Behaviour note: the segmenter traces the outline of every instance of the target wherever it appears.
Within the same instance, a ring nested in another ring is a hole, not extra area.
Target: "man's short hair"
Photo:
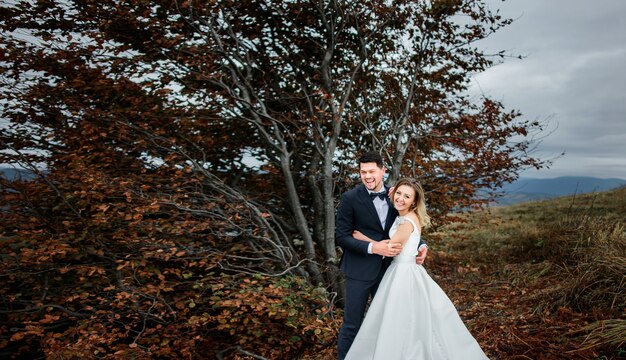
[[[369,151],[361,155],[359,159],[359,164],[364,163],[369,163],[374,162],[380,168],[384,167],[383,166],[383,160],[381,155],[377,152],[373,151]]]

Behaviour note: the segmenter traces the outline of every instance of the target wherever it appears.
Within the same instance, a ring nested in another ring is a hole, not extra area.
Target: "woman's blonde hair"
[[[416,179],[412,178],[402,178],[395,184],[393,193],[392,194],[392,200],[395,195],[396,190],[400,187],[404,185],[410,187],[414,190],[415,194],[415,201],[411,208],[411,211],[415,212],[418,218],[421,227],[425,228],[429,226],[431,222],[430,216],[427,214],[425,202],[425,193],[422,186]]]

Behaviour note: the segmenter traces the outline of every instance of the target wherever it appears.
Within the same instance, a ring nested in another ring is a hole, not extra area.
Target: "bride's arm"
[[[408,221],[404,221],[403,223],[399,225],[396,231],[389,241],[391,243],[400,243],[403,247],[406,242],[410,236],[413,231],[413,227],[412,223]]]

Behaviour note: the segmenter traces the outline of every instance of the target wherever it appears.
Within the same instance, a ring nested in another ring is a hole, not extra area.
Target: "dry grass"
[[[612,319],[610,320],[597,321],[581,329],[581,331],[587,333],[583,345],[588,348],[591,348],[608,344],[613,346],[616,348],[621,348],[626,342],[626,337],[623,330],[626,329],[626,320],[622,319]]]
[[[512,298],[507,300],[507,306],[528,307],[529,314],[520,315],[545,317],[544,322],[562,318],[569,313],[587,320],[577,323],[557,325],[568,327],[568,339],[577,338],[579,350],[595,348],[610,358],[626,353],[623,342],[626,337],[626,213],[626,187],[614,191],[573,196],[492,209],[465,215],[466,222],[448,225],[431,236],[434,272],[443,274],[451,262],[460,268],[474,267],[482,269],[480,276],[489,276],[490,283],[509,284],[520,291]]]

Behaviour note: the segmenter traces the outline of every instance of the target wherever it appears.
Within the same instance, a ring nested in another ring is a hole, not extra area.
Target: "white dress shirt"
[[[383,229],[385,228],[387,215],[389,210],[389,206],[386,200],[379,197],[377,197],[372,200],[379,218],[381,224]],[[368,248],[368,254],[372,254],[373,243],[369,243]],[[386,190],[384,186],[379,192],[385,192]],[[369,195],[376,192],[368,190]]]

